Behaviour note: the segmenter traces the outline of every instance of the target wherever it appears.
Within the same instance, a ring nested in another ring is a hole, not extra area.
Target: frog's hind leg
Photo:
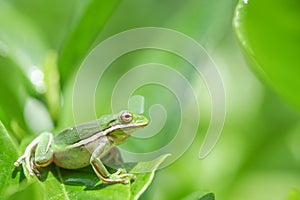
[[[34,160],[34,164],[38,167],[45,167],[52,163],[53,159],[53,149],[52,145],[53,141],[53,136],[52,134],[48,132],[45,132],[41,134],[41,137],[39,142],[35,150]]]

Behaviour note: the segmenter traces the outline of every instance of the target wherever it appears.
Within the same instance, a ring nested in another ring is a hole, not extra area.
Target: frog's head
[[[109,125],[115,127],[115,129],[122,130],[128,134],[129,134],[137,129],[147,126],[149,122],[147,118],[145,116],[137,114],[135,114],[129,111],[125,110],[115,115],[114,118],[113,122]]]

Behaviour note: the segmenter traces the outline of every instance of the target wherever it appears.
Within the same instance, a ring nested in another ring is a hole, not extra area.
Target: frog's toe
[[[25,156],[24,155],[20,156],[17,160],[17,161],[14,162],[14,166],[17,167],[19,167],[22,163],[25,158]]]
[[[123,179],[124,178],[129,178],[133,180],[137,178],[136,177],[134,174],[122,174],[118,176]]]
[[[14,161],[14,166],[17,167],[19,167],[21,163],[17,161],[15,163]]]
[[[135,175],[131,174],[121,174],[123,170],[124,169],[120,168],[114,173],[113,173],[111,177],[118,177],[120,179],[125,180],[123,181],[127,182],[127,180],[123,178],[129,178],[134,180],[136,177]],[[129,183],[125,183],[124,182],[122,183],[127,184]]]
[[[30,162],[30,168],[29,172],[31,176],[34,176],[34,174],[39,178],[41,178],[41,174],[36,164],[35,163],[34,159],[35,158],[31,157]]]
[[[129,180],[120,178],[118,177],[119,178],[113,177],[110,178],[102,180],[104,184],[108,185],[109,184],[121,183],[124,184],[129,184],[130,182]]]
[[[121,174],[123,170],[122,168],[120,168],[118,169],[117,170],[115,173],[111,174],[116,176]]]
[[[38,178],[41,178],[41,174],[37,167],[34,165],[32,168],[32,169]]]

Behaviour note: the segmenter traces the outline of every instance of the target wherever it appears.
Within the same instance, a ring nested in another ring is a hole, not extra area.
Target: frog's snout
[[[136,120],[136,124],[137,124],[141,127],[147,126],[149,123],[149,121],[147,117],[140,115],[138,115]]]

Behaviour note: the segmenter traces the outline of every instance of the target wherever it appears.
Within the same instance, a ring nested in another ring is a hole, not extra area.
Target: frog
[[[25,149],[24,153],[18,158],[14,164],[15,167],[19,167],[23,163],[24,168],[32,178],[35,174],[39,179],[41,176],[40,169],[48,166],[53,163],[57,166],[65,169],[76,170],[91,165],[97,177],[101,180],[103,184],[111,184],[120,183],[127,184],[136,178],[134,174],[123,173],[124,169],[119,167],[114,173],[110,173],[104,164],[103,159],[105,157],[111,157],[106,155],[116,152],[116,147],[126,141],[130,138],[131,133],[148,125],[149,121],[144,115],[139,114],[135,114],[127,110],[124,110],[116,114],[105,115],[97,119],[67,128],[55,135],[50,132],[43,132],[30,143]]]

